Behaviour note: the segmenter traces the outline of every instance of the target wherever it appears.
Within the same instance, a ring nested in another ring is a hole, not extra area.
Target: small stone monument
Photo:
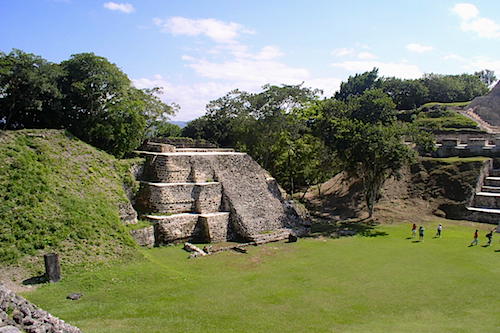
[[[61,277],[60,270],[59,258],[57,254],[53,253],[48,253],[50,254],[45,254],[44,257],[46,277],[49,282],[56,282],[60,281]]]

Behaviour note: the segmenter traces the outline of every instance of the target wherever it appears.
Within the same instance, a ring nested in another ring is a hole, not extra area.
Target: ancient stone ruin
[[[484,122],[485,128],[492,127],[498,132],[500,129],[500,82],[495,85],[495,86],[488,94],[484,96],[476,97],[467,107],[468,111],[469,110],[479,117],[480,119],[479,123]]]
[[[39,308],[24,298],[17,295],[1,284],[0,285],[0,332],[20,332],[22,331],[32,333],[52,332],[65,333],[81,333],[80,329],[66,323],[62,320]]]
[[[492,160],[486,162],[481,173],[481,175],[476,186],[476,190],[467,208],[468,214],[467,219],[469,220],[495,224],[499,224],[500,218],[500,169],[493,168],[494,164]]]
[[[443,138],[436,146],[436,151],[431,154],[435,157],[468,157],[477,156],[496,157],[500,157],[500,137],[495,137],[494,140],[490,140],[484,137],[478,138],[468,138],[467,142],[463,143],[457,138]]]
[[[140,244],[146,246],[157,246],[186,240],[203,243],[233,241],[246,242],[251,241],[258,242],[263,239],[285,239],[291,234],[300,236],[308,232],[310,224],[308,220],[291,201],[285,200],[285,194],[274,179],[247,154],[235,152],[231,149],[205,148],[177,148],[171,145],[155,142],[147,142],[139,152],[146,160],[140,179],[140,188],[135,199],[135,206],[142,218],[151,222],[152,226],[133,231],[133,235]]]

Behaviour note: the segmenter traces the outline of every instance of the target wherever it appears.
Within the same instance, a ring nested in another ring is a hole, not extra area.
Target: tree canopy
[[[130,79],[117,66],[106,59],[91,53],[76,54],[59,64],[51,63],[38,56],[18,50],[14,50],[8,54],[0,53],[0,126],[6,129],[35,128],[65,128],[84,141],[120,157],[137,147],[152,127],[158,128],[177,110],[177,106],[164,104],[158,96],[161,91],[157,88],[140,90],[132,86]]]

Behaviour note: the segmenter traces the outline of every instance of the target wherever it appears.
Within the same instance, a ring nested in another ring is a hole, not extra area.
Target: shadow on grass
[[[349,220],[343,221],[321,221],[312,224],[310,236],[314,238],[321,237],[330,237],[335,238],[345,236],[349,236],[360,235],[364,237],[370,237],[387,236],[387,233],[376,229],[379,223],[369,219],[350,221]]]
[[[48,280],[45,274],[42,275],[33,277],[23,280],[22,283],[24,285],[33,285],[47,283],[48,281]]]

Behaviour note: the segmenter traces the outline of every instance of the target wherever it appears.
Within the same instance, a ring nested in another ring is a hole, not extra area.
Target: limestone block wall
[[[66,323],[62,320],[41,309],[27,300],[15,294],[4,286],[0,284],[0,328],[3,326],[14,326],[26,332],[51,332],[74,333],[81,333],[80,329],[77,328]]]
[[[202,213],[219,211],[222,195],[221,184],[216,182],[208,183],[160,183],[142,182],[141,186],[136,198],[136,205],[140,210],[144,211],[162,213],[172,213],[195,212]]]
[[[144,180],[152,182],[171,183],[196,182],[212,182],[217,180],[214,174],[214,171],[210,164],[203,163],[203,160],[195,161],[191,158],[192,154],[180,153],[171,153],[169,154],[147,154],[145,165],[145,169]]]
[[[223,242],[228,240],[228,231],[229,217],[229,213],[222,212],[220,213],[212,213],[200,215],[199,220],[201,227],[204,232],[204,237],[207,242],[213,242],[211,243],[219,242]]]
[[[154,229],[155,245],[163,245],[181,240],[203,240],[203,232],[198,222],[199,214],[192,214],[186,213],[172,216],[168,216],[163,218],[154,224]]]

